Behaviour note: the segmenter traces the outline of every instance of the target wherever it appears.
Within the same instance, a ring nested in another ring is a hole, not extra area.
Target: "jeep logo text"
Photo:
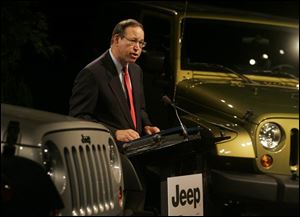
[[[176,185],[176,193],[175,197],[172,197],[172,204],[175,208],[176,207],[180,204],[181,206],[185,206],[187,202],[190,206],[193,202],[194,205],[194,208],[196,208],[196,206],[200,201],[200,189],[198,188],[190,188],[186,191],[183,189],[180,190],[179,187],[179,185]]]
[[[83,143],[87,143],[91,144],[91,141],[90,136],[84,136],[82,133],[81,136],[81,142]]]

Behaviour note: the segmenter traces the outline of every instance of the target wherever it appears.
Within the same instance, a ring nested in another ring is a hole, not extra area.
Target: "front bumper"
[[[293,180],[291,176],[277,175],[255,174],[244,174],[233,172],[215,170],[211,170],[211,181],[213,192],[220,194],[224,196],[233,196],[236,198],[244,198],[256,200],[262,200],[270,202],[277,202],[289,204],[294,204],[299,203],[299,176]]]

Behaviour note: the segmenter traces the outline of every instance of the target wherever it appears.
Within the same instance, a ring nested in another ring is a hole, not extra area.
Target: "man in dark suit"
[[[143,134],[147,134],[151,135],[160,131],[158,127],[152,126],[145,108],[145,103],[143,85],[142,70],[135,62],[139,57],[146,42],[144,42],[144,33],[143,26],[138,21],[131,19],[120,21],[116,26],[112,33],[111,44],[110,48],[98,58],[86,66],[78,75],[75,80],[70,101],[70,115],[89,120],[103,123],[111,132],[115,139],[119,142],[127,142],[138,138]],[[130,76],[125,77],[128,70]]]

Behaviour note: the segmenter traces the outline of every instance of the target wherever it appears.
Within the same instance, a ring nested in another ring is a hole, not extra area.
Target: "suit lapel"
[[[121,84],[118,74],[117,70],[110,56],[109,52],[107,52],[103,60],[104,65],[106,66],[109,72],[109,79],[110,77],[109,85],[117,100],[118,104],[117,106],[120,108],[123,114],[131,127],[134,128],[133,122],[131,118],[129,109],[127,101]]]

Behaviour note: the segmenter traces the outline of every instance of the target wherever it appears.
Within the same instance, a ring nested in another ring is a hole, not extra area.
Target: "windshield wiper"
[[[265,70],[261,69],[260,70],[256,69],[251,69],[253,70],[248,70],[248,72],[253,74],[254,73],[270,76],[283,75],[285,76],[296,80],[299,81],[299,77],[296,76],[290,73],[278,70],[279,69],[269,69]]]
[[[221,70],[233,73],[234,74],[238,77],[240,78],[247,83],[257,83],[253,81],[244,75],[226,66],[220,64],[206,63],[195,63],[195,65],[207,68],[221,69]]]
[[[290,64],[278,64],[280,65],[276,65],[267,70],[264,70],[264,73],[269,73],[273,75],[283,75],[296,80],[299,81],[299,75],[298,77],[291,73],[285,71],[298,71],[296,67]]]
[[[284,75],[288,77],[292,78],[298,81],[299,81],[299,77],[296,76],[290,73],[279,71],[275,70],[277,71],[271,70],[269,71],[274,75]]]

